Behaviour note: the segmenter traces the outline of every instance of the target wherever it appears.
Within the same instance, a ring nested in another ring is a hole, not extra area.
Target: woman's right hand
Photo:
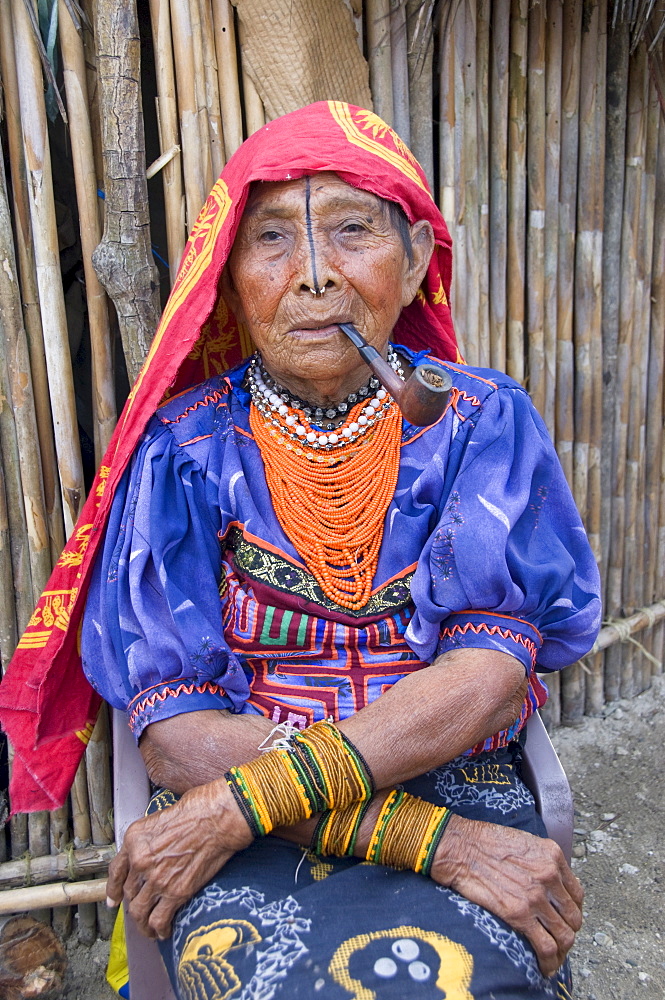
[[[493,913],[528,938],[536,954],[543,976],[552,976],[562,964],[582,923],[581,907],[584,893],[581,884],[569,867],[560,848],[554,841],[512,828],[466,819],[455,814],[450,820],[436,854],[431,875],[436,882],[450,888]]]
[[[141,931],[149,937],[165,938],[170,934],[172,920],[178,908],[190,899],[237,852],[249,846],[254,837],[224,778],[187,791],[173,806],[140,819],[130,825],[125,834],[121,850],[110,864],[107,891],[110,905],[118,905],[124,898]]]

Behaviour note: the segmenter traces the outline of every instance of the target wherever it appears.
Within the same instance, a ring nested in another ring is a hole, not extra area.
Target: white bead
[[[310,431],[306,436],[306,440],[311,443],[312,443],[317,440],[316,439],[316,435],[315,433]]]
[[[319,445],[323,446],[327,444],[328,442],[328,437],[325,435],[321,435],[318,439],[318,441]]]
[[[344,437],[348,438],[352,436],[352,432],[351,427],[344,427],[341,432]]]
[[[288,412],[288,407],[283,404],[278,407],[278,411],[280,415],[285,416]]]
[[[272,406],[279,406],[282,402],[280,397],[276,393],[272,392],[270,393],[269,400]]]
[[[334,444],[336,444],[339,440],[338,434],[332,433],[328,435],[328,439],[329,443]]]
[[[365,408],[363,412],[367,417],[371,417],[372,416],[376,413],[376,409],[372,406],[370,405]]]
[[[362,414],[358,417],[358,424],[362,426],[367,424],[368,420],[366,416]]]
[[[287,416],[285,420],[285,423],[290,426],[294,426],[297,422],[297,418],[295,415],[291,414],[291,415]]]
[[[295,431],[299,436],[303,436],[306,435],[306,428],[299,424],[295,426]]]
[[[358,432],[359,428],[359,424],[356,422],[352,422],[349,426],[349,430],[353,433],[354,433]]]
[[[380,400],[384,399],[387,394],[385,389],[379,389],[376,394],[376,398]]]

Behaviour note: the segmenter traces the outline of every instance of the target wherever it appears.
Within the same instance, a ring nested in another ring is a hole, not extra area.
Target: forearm
[[[520,714],[527,688],[523,665],[507,654],[483,649],[463,649],[449,652],[432,663],[429,668],[410,674],[361,711],[338,723],[338,727],[362,754],[373,776],[376,788],[386,788],[400,783],[450,761],[481,741],[510,726]]]
[[[337,725],[367,760],[376,788],[387,788],[446,763],[480,741],[511,725],[520,711],[527,688],[521,663],[508,655],[481,649],[467,649],[448,653],[427,668],[406,677],[370,705]],[[260,745],[275,728],[270,720],[258,715],[234,715],[227,711],[201,711],[184,714],[150,724],[139,743],[151,780],[178,793],[218,778],[232,767],[258,758]]]

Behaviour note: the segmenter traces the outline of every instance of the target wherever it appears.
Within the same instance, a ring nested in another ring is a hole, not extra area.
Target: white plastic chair
[[[540,716],[535,712],[526,723],[527,734],[522,777],[534,796],[537,808],[545,824],[548,836],[559,844],[568,862],[571,858],[573,834],[573,801],[569,783]],[[150,785],[141,755],[129,730],[124,713],[113,710],[114,777],[114,807],[116,842],[120,846],[127,827],[136,819],[144,815],[150,796]],[[156,942],[143,936],[125,908],[125,923],[131,1000],[176,1000]]]

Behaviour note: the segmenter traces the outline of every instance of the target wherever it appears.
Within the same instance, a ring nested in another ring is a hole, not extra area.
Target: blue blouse
[[[557,670],[581,657],[592,646],[600,624],[599,574],[586,535],[547,431],[524,389],[502,373],[443,363],[454,379],[450,403],[441,421],[425,430],[404,422],[398,483],[385,519],[383,540],[370,603],[356,615],[335,607],[321,594],[276,517],[266,485],[262,460],[249,428],[249,398],[242,386],[247,366],[245,362],[226,375],[214,378],[167,402],[152,419],[115,496],[103,546],[95,566],[81,634],[85,676],[110,704],[130,712],[136,738],[151,721],[205,708],[228,708],[235,712],[267,711],[252,702],[253,661],[228,628],[229,576],[243,592],[235,630],[251,599],[288,617],[291,607],[307,620],[353,630],[363,637],[388,629],[392,654],[389,684],[451,648],[465,647],[496,649],[519,658],[528,672]],[[250,565],[268,565],[266,586],[227,554],[232,536],[248,547]],[[349,701],[340,704],[340,718],[354,709]],[[386,688],[377,682],[368,700]]]

